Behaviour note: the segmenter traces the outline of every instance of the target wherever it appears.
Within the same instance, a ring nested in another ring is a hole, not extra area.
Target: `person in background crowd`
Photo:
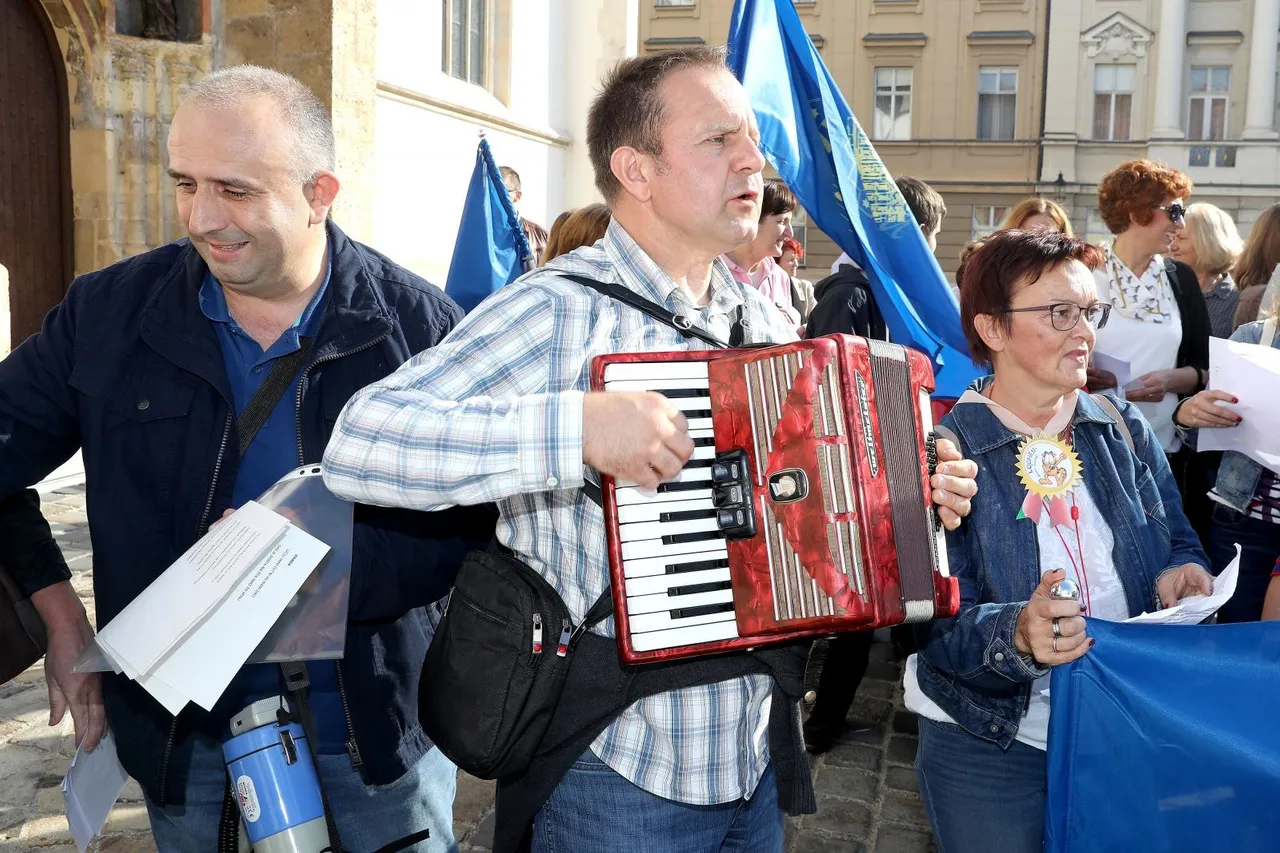
[[[1116,311],[1110,303],[1098,300],[1091,271],[1105,260],[1101,249],[1054,231],[1011,230],[992,233],[969,261],[961,302],[962,324],[975,361],[992,364],[993,375],[965,394],[941,423],[979,463],[978,490],[969,522],[946,536],[951,573],[959,579],[961,604],[958,616],[919,625],[920,651],[908,660],[904,677],[905,705],[920,716],[916,766],[920,793],[940,850],[953,853],[1039,853],[1043,848],[1050,671],[1089,652],[1084,616],[1118,621],[1211,589],[1208,562],[1182,512],[1180,498],[1164,453],[1150,426],[1132,403],[1080,393],[1096,333]],[[1078,455],[1078,462],[1048,462],[1027,443],[1040,434]],[[1052,599],[1051,586],[1066,577],[1078,584],[1080,601]],[[1059,485],[1056,497],[1034,492],[1020,473],[1019,461],[1039,474],[1030,485]]]
[[[557,589],[575,625],[609,585],[603,514],[582,487],[600,474],[629,478],[650,489],[677,475],[693,450],[684,416],[657,392],[589,392],[590,359],[602,353],[706,348],[646,314],[565,278],[567,272],[626,287],[726,339],[738,313],[745,344],[794,341],[794,328],[758,290],[732,278],[721,255],[753,240],[760,225],[762,154],[747,92],[726,67],[724,48],[692,47],[623,60],[606,79],[588,114],[587,142],[597,186],[614,216],[603,242],[571,252],[500,290],[474,310],[451,339],[365,391],[342,411],[324,462],[324,479],[334,492],[353,500],[362,493],[382,504],[419,507],[496,500],[501,512],[497,538]],[[494,851],[515,850],[532,818],[532,851],[778,852],[783,849],[783,806],[810,791],[807,765],[795,739],[794,708],[769,675],[756,673],[689,688],[664,689],[629,702],[626,673],[618,672],[618,690],[584,694],[574,667],[618,667],[615,648],[596,642],[605,659],[585,657],[579,644],[556,715],[577,723],[575,737],[540,754],[518,780],[500,780]],[[940,516],[949,528],[955,506],[965,511],[972,481],[934,481]],[[961,478],[972,474],[972,462],[944,461],[939,471]],[[612,636],[613,620],[605,620],[586,636]],[[668,685],[685,662],[664,665]],[[786,196],[773,195],[774,210],[786,213]],[[799,682],[803,656],[785,676]],[[938,453],[954,458],[945,440]]]
[[[1223,453],[1212,492],[1212,520],[1207,541],[1214,574],[1219,574],[1235,557],[1235,544],[1241,545],[1239,572],[1236,592],[1217,613],[1219,622],[1257,621],[1263,614],[1264,600],[1270,600],[1273,607],[1269,618],[1280,618],[1280,592],[1272,592],[1272,568],[1280,554],[1280,476],[1242,453],[1229,451]],[[1203,429],[1233,428],[1243,420],[1224,405],[1237,402],[1234,389],[1227,388],[1203,391],[1181,402],[1172,417],[1180,427]],[[1280,348],[1280,336],[1275,329],[1276,315],[1272,308],[1265,313],[1263,319],[1240,326],[1230,340]],[[1280,420],[1265,424],[1270,431],[1280,430]],[[1255,393],[1275,394],[1277,389],[1249,389]]]
[[[580,247],[593,245],[605,235],[612,217],[607,206],[599,203],[593,203],[572,211],[563,221],[559,228],[553,227],[552,233],[544,252],[543,264]]]
[[[827,752],[840,734],[848,728],[847,717],[859,685],[867,670],[874,631],[841,633],[830,639],[817,690],[817,698],[804,727],[807,750],[815,754]],[[806,338],[835,333],[851,334],[870,339],[888,340],[887,329],[875,301],[868,278],[846,255],[841,255],[845,262],[837,273],[823,280],[815,288],[818,302],[806,325]],[[924,182],[908,176],[897,178],[899,190],[931,249],[936,249],[936,239],[947,208],[941,196]],[[904,657],[914,650],[913,631],[905,625],[890,631],[896,654]]]
[[[1280,620],[1280,558],[1273,568],[1262,615],[1263,621],[1273,621]]]
[[[549,236],[547,230],[537,223],[521,215],[522,226],[535,258],[535,265],[540,265],[542,261],[542,254],[548,241]],[[523,196],[521,186],[521,177],[515,169],[507,166],[500,166],[499,171],[512,203],[519,213],[519,204]]]
[[[555,219],[549,231],[548,236],[547,245],[549,246],[556,241],[559,233],[570,216],[574,213],[576,209],[568,209],[560,213]],[[547,260],[547,251],[544,247],[539,266]]]
[[[166,158],[177,210],[189,237],[78,278],[42,327],[0,364],[0,499],[19,493],[83,449],[98,625],[111,621],[225,514],[259,495],[296,466],[319,462],[338,413],[353,393],[440,342],[463,314],[440,289],[345,235],[329,216],[339,189],[331,117],[298,79],[256,66],[234,66],[206,76],[190,89],[173,117]],[[350,850],[373,850],[426,828],[431,834],[415,851],[456,851],[451,828],[457,769],[427,738],[417,720],[418,679],[433,630],[425,609],[448,593],[465,553],[488,542],[495,522],[490,511],[418,513],[361,504],[354,506],[350,602],[344,659],[309,663],[313,745],[341,840]],[[156,846],[163,853],[215,851],[228,787],[222,750],[231,718],[251,702],[281,693],[281,672],[275,665],[245,665],[210,711],[190,705],[175,717],[138,683],[118,674],[77,675],[71,667],[92,634],[79,598],[62,572],[51,565],[33,599],[50,631],[45,670],[56,717],[58,696],[71,700],[73,719],[89,746],[101,732],[101,710],[78,716],[73,702],[98,694],[84,682],[98,682],[122,767],[141,785]],[[283,361],[287,392],[270,401],[258,394]],[[270,405],[269,417],[252,435],[243,431],[248,407]]]
[[[883,319],[875,303],[868,277],[853,261],[847,253],[842,253],[832,268],[832,275],[815,284],[816,304],[806,326],[806,337],[811,338],[827,334],[842,333],[887,340],[887,333]],[[901,176],[895,182],[909,210],[920,228],[931,251],[936,251],[938,234],[947,211],[943,198],[925,182],[910,176]]]
[[[1183,200],[1191,193],[1192,181],[1179,171],[1142,159],[1123,163],[1103,177],[1098,189],[1099,210],[1105,223],[1115,236],[1113,243],[1103,245],[1103,262],[1093,270],[1099,299],[1112,305],[1111,322],[1098,333],[1096,351],[1129,362],[1132,380],[1127,387],[1114,392],[1137,404],[1168,455],[1175,454],[1183,444],[1172,423],[1172,412],[1179,399],[1206,387],[1208,367],[1209,318],[1196,274],[1189,266],[1164,258],[1183,222]],[[1092,390],[1115,389],[1116,377],[1109,372],[1091,369],[1089,383]],[[1182,483],[1186,457],[1170,460],[1176,477]]]
[[[803,261],[805,253],[803,248],[793,236],[784,241],[781,255],[776,260],[791,279],[792,287],[792,303],[801,316],[802,323],[807,319],[815,304],[813,281],[797,277],[799,266]]]
[[[955,289],[958,296],[962,288],[964,277],[966,273],[969,262],[974,254],[985,242],[984,237],[969,241],[960,252],[958,266],[955,275],[956,282]]]
[[[790,276],[774,261],[781,253],[785,240],[793,238],[791,218],[796,206],[796,199],[790,190],[781,180],[765,180],[761,196],[759,229],[754,239],[725,254],[724,259],[734,279],[759,291],[776,307],[793,326],[798,334],[802,332],[802,321],[800,313],[793,304]]]
[[[1265,210],[1254,223],[1233,273],[1240,294],[1234,321],[1235,328],[1260,318],[1264,294],[1270,281],[1277,276],[1280,269],[1280,202]]]
[[[1193,203],[1186,208],[1184,227],[1175,234],[1170,254],[1175,260],[1185,264],[1194,271],[1206,304],[1210,322],[1210,335],[1228,339],[1235,327],[1233,323],[1240,294],[1230,272],[1240,257],[1244,246],[1234,222],[1229,215],[1216,206],[1205,203]]]
[[[998,230],[1009,230],[1013,229],[1032,230],[1040,228],[1059,231],[1069,236],[1074,236],[1070,221],[1064,209],[1054,201],[1040,197],[1030,197],[1018,203],[1005,217]]]
[[[1188,205],[1184,227],[1174,235],[1171,256],[1194,271],[1203,295],[1210,322],[1210,335],[1222,338],[1230,337],[1239,294],[1229,271],[1240,256],[1243,245],[1233,220],[1221,209],[1206,203]],[[1223,453],[1216,451],[1195,452],[1198,434],[1193,430],[1186,432],[1183,438],[1189,452],[1184,455],[1183,494],[1185,512],[1201,541],[1207,543],[1214,504],[1208,495],[1215,481]]]

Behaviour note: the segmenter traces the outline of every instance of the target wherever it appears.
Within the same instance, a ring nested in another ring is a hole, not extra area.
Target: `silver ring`
[[[1052,641],[1052,649],[1054,653],[1058,653],[1059,649],[1058,648],[1058,638],[1054,637]]]
[[[1053,634],[1054,638],[1059,638],[1063,636],[1060,626],[1060,621],[1058,617],[1054,617],[1052,625]]]

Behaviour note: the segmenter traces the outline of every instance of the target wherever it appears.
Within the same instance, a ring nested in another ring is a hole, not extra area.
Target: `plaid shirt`
[[[602,511],[579,490],[587,470],[582,460],[582,404],[593,356],[606,353],[707,348],[641,313],[559,276],[567,272],[619,283],[727,339],[733,311],[742,305],[745,343],[794,341],[794,327],[755,290],[735,283],[721,260],[714,262],[709,305],[699,310],[615,221],[601,241],[555,260],[487,298],[440,345],[415,357],[397,372],[357,394],[342,413],[324,458],[325,481],[335,493],[354,501],[427,510],[496,500],[501,512],[497,538],[554,585],[577,623],[609,583]],[[702,806],[751,796],[769,761],[766,735],[772,680],[755,675],[645,698],[628,708],[591,746],[602,761],[639,787],[670,800]],[[614,637],[612,617],[594,630]]]

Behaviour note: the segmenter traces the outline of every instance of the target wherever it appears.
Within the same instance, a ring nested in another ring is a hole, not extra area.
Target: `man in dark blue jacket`
[[[20,492],[83,447],[98,622],[109,621],[230,509],[256,496],[299,463],[319,462],[338,414],[350,396],[440,341],[461,318],[461,310],[432,285],[344,235],[327,217],[338,190],[331,123],[321,104],[298,80],[246,65],[216,73],[197,84],[175,116],[169,136],[169,170],[189,238],[79,278],[39,331],[0,364],[0,499]],[[450,826],[456,770],[428,741],[417,722],[417,682],[432,630],[424,607],[446,595],[465,551],[483,545],[492,531],[492,516],[484,510],[419,513],[357,505],[355,514],[349,623],[344,660],[309,665],[320,770],[345,847],[368,851],[425,828],[432,837],[417,850],[455,850]],[[75,676],[70,667],[91,632],[65,574],[51,567],[46,578],[25,578],[51,635],[46,667],[51,693],[70,702],[80,738],[97,742],[103,704],[125,768],[143,786],[159,850],[208,852],[214,848],[226,779],[219,751],[231,717],[250,701],[281,691],[275,667],[247,666],[210,713],[191,705],[175,718],[134,682],[115,675]],[[277,361],[310,340],[310,353],[288,389],[243,453],[236,420]]]

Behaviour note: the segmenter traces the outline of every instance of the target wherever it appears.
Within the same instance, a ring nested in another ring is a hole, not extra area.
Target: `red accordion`
[[[591,383],[595,391],[651,391],[662,393],[687,416],[696,451],[677,478],[652,492],[627,481],[603,478],[604,510],[620,658],[628,664],[743,649],[841,631],[868,629],[951,616],[959,609],[959,583],[948,574],[944,533],[931,504],[929,478],[934,461],[930,396],[935,384],[927,358],[904,347],[840,334],[765,348],[612,354],[593,359]]]

